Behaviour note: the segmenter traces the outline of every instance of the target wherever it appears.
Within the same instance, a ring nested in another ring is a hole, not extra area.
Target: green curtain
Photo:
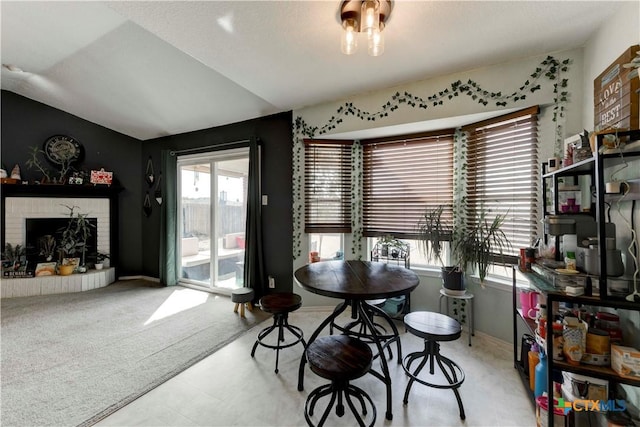
[[[258,139],[252,138],[250,142],[249,165],[249,172],[247,204],[246,231],[244,269],[244,286],[253,288],[255,292],[255,299],[257,300],[266,293],[263,253],[261,206],[261,147]]]
[[[177,156],[171,154],[171,150],[163,150],[161,154],[163,182],[162,183],[163,202],[161,206],[160,260],[160,282],[168,286],[172,286],[177,284],[178,278],[176,269],[177,261],[176,245],[177,223]]]

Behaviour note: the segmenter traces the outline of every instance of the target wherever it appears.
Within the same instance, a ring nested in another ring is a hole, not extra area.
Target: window
[[[509,239],[512,247],[506,255],[518,256],[518,248],[531,246],[536,229],[538,184],[537,173],[538,161],[537,120],[538,106],[530,108],[464,127],[464,131],[468,132],[466,209],[468,220],[473,221],[476,213],[483,209],[496,213],[508,214],[502,229]]]
[[[343,238],[344,234],[334,233],[329,233],[315,234],[309,234],[309,252],[317,252],[317,256],[322,260],[327,260],[344,259]]]
[[[304,140],[305,146],[305,233],[351,233],[351,174],[352,164],[351,157],[352,141],[314,140]]]
[[[415,239],[417,235],[417,225],[426,207],[444,204],[450,206],[453,202],[453,141],[454,129],[435,132],[363,141],[363,236],[373,237],[388,234],[405,239]]]

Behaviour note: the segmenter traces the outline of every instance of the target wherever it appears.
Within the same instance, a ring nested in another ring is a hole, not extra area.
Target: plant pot
[[[77,266],[73,265],[59,265],[58,268],[58,274],[64,276],[71,275]]]
[[[102,263],[96,263],[95,265],[95,269],[98,270],[102,270],[104,266],[104,264]]]
[[[443,283],[443,287],[447,290],[452,291],[457,293],[465,291],[465,286],[462,273],[457,267],[442,267],[441,272]]]

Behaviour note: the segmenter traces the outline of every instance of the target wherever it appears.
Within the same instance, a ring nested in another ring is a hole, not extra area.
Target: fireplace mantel
[[[31,184],[27,185],[17,184],[1,184],[1,200],[2,204],[1,215],[1,219],[2,231],[0,239],[1,248],[5,248],[6,212],[6,198],[22,197],[41,198],[84,198],[109,199],[109,248],[110,252],[111,266],[115,268],[115,273],[117,278],[119,246],[119,194],[124,188],[118,185],[104,186],[106,185],[75,185],[67,184],[63,185],[45,184],[37,185]]]

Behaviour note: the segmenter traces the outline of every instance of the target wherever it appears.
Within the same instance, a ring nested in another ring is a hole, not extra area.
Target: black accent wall
[[[114,173],[114,177],[125,189],[120,193],[119,216],[119,276],[141,274],[143,246],[140,234],[142,218],[141,200],[142,174],[139,169],[139,162],[142,145],[140,140],[119,133],[65,112],[2,89],[1,94],[1,146],[0,161],[9,174],[15,164],[20,165],[22,180],[39,180],[42,176],[38,170],[28,168],[25,162],[29,158],[30,147],[37,146],[41,148],[48,137],[58,134],[72,136],[85,146],[85,159],[78,167],[88,170],[103,168]]]
[[[147,186],[144,178],[148,157],[152,157],[156,176],[161,170],[160,153],[163,148],[177,149],[194,148],[256,137],[262,141],[262,194],[268,195],[268,205],[263,207],[263,236],[265,248],[265,273],[275,278],[277,291],[290,291],[292,287],[292,143],[292,113],[288,112],[254,119],[238,123],[145,141],[141,141],[8,91],[2,90],[1,95],[1,145],[0,160],[9,173],[16,163],[20,165],[23,179],[40,179],[40,172],[26,168],[30,146],[41,146],[48,137],[57,134],[69,135],[79,140],[85,148],[85,158],[80,167],[88,170],[102,167],[112,172],[124,189],[120,194],[119,263],[121,276],[136,275],[159,276],[159,253],[160,211],[155,199],[151,199],[153,210],[149,217],[144,215],[142,207]]]
[[[145,170],[149,155],[152,158],[156,175],[161,171],[161,150],[166,149],[180,150],[190,148],[195,148],[258,137],[262,144],[262,194],[268,196],[268,205],[262,206],[263,222],[263,235],[265,263],[265,274],[274,276],[277,291],[291,291],[293,274],[292,259],[293,248],[292,243],[293,228],[292,217],[292,112],[287,112],[233,124],[150,140],[144,142],[139,168]],[[144,246],[155,250],[145,250],[143,258],[143,270],[153,277],[159,277],[159,247],[160,211],[156,202],[152,199],[153,209],[151,215],[143,220],[142,226]]]

